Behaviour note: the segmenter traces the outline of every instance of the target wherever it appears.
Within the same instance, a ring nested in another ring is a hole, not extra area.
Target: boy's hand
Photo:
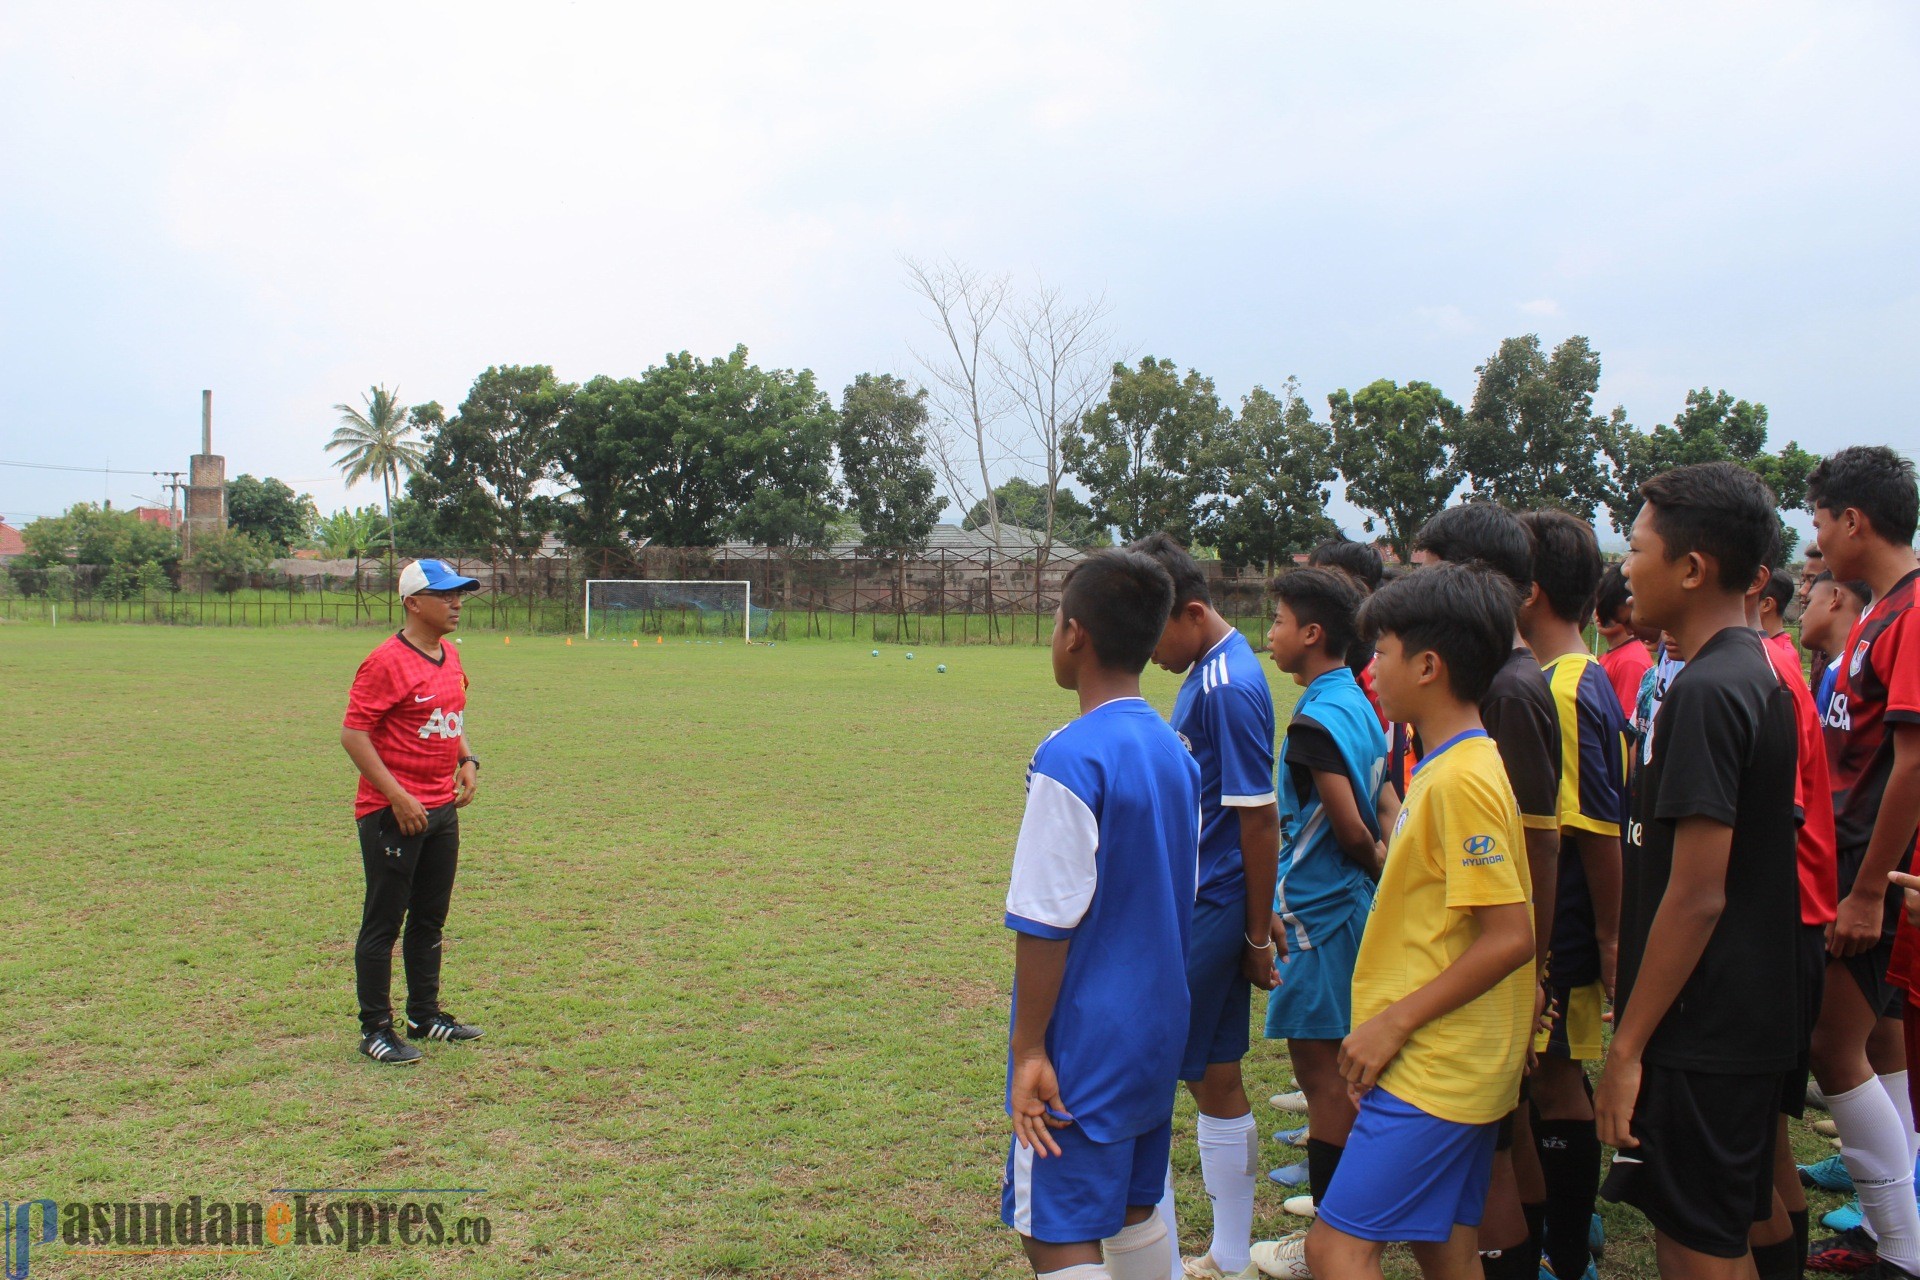
[[[428,816],[424,807],[410,793],[400,790],[397,795],[389,797],[397,828],[402,834],[408,836],[417,835],[425,831],[428,824]]]
[[[1361,1024],[1342,1041],[1337,1056],[1338,1070],[1349,1085],[1349,1094],[1356,1099],[1372,1088],[1409,1037],[1409,1032],[1399,1026],[1390,1009]]]
[[[1270,941],[1265,947],[1258,947],[1244,943],[1241,960],[1241,973],[1256,989],[1270,991],[1279,985],[1276,944]]]
[[[1641,1143],[1631,1135],[1631,1122],[1641,1085],[1642,1067],[1639,1057],[1621,1054],[1617,1049],[1608,1056],[1593,1102],[1600,1141],[1619,1150],[1637,1148]]]
[[[1861,894],[1857,891],[1842,897],[1838,905],[1837,918],[1833,924],[1829,949],[1832,955],[1845,957],[1868,951],[1879,942],[1883,923],[1884,900],[1880,893]]]
[[[1033,1150],[1037,1156],[1060,1155],[1061,1149],[1048,1130],[1067,1127],[1073,1121],[1064,1108],[1053,1066],[1044,1053],[1014,1058],[1010,1079],[1010,1103],[1014,1136],[1022,1147]]]
[[[1289,953],[1287,944],[1284,920],[1278,912],[1273,912],[1270,919],[1270,938],[1274,945],[1276,956],[1276,963],[1283,961]]]
[[[1606,998],[1609,1003],[1615,998],[1618,948],[1617,939],[1601,942],[1600,949],[1601,977]]]
[[[459,767],[455,776],[456,789],[455,808],[463,808],[472,801],[477,793],[477,765],[470,762]]]
[[[1889,873],[1889,881],[1903,889],[1904,907],[1908,922],[1920,929],[1920,876],[1894,871]]]

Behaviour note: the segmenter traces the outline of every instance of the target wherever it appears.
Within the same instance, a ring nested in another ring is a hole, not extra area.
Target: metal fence
[[[770,640],[870,638],[876,642],[1030,644],[1045,642],[1066,576],[1085,554],[1076,550],[1007,552],[994,549],[934,552],[870,550],[829,553],[735,546],[716,548],[647,548],[632,554],[598,551],[519,557],[436,553],[457,572],[478,579],[483,587],[463,607],[462,629],[558,634],[582,631],[585,582],[592,578],[749,580],[758,624]],[[0,621],[266,627],[292,625],[398,627],[405,616],[383,560],[354,561],[342,571],[264,574],[237,591],[122,594],[101,589],[102,575],[82,570],[59,592],[35,595],[0,592]],[[1244,629],[1264,631],[1267,610],[1264,576],[1247,573],[1227,577],[1215,562],[1206,562],[1217,608]],[[671,635],[699,627],[698,619],[667,617],[661,627]]]

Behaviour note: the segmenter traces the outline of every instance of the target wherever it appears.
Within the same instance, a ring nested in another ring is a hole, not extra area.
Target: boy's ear
[[[1090,638],[1087,632],[1077,618],[1068,617],[1064,620],[1063,627],[1064,648],[1070,653],[1075,653],[1085,647]]]
[[[1309,623],[1300,628],[1300,636],[1303,644],[1312,647],[1321,645],[1325,637],[1324,627],[1317,623]]]
[[[1443,677],[1442,664],[1436,651],[1425,650],[1416,655],[1416,683],[1422,685],[1430,684]]]
[[[1203,621],[1208,607],[1205,603],[1196,600],[1187,602],[1177,608],[1175,612],[1191,625],[1200,625]]]
[[[1681,580],[1681,588],[1689,590],[1703,588],[1710,580],[1716,567],[1707,556],[1697,551],[1691,551],[1686,554],[1687,565]]]

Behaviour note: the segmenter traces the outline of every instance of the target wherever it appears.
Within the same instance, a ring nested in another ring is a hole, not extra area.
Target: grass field
[[[0,976],[10,997],[0,1049],[0,1195],[9,1201],[268,1200],[282,1187],[483,1188],[456,1211],[489,1218],[487,1247],[298,1248],[195,1258],[88,1255],[57,1243],[34,1254],[33,1276],[1019,1276],[1027,1273],[996,1211],[1005,1126],[1000,1104],[1011,945],[999,921],[1025,763],[1038,739],[1073,713],[1038,648],[902,650],[840,644],[624,646],[475,634],[462,648],[473,686],[467,725],[484,763],[481,795],[463,817],[464,856],[447,937],[445,1002],[489,1033],[477,1046],[430,1045],[419,1068],[381,1068],[356,1057],[350,958],[362,884],[349,807],[354,777],[336,737],[351,671],[378,634],[325,628],[260,630],[0,626],[0,684],[8,711],[0,751],[8,928],[0,934]],[[1175,1124],[1187,1245],[1206,1240],[1189,1103]],[[1644,1223],[1611,1210],[1607,1275],[1652,1275]],[[1263,1129],[1280,1127],[1264,1098],[1288,1083],[1283,1053],[1259,1042],[1247,1068]],[[1287,1230],[1277,1189],[1262,1184],[1258,1230]],[[1176,681],[1150,671],[1148,696],[1168,709]],[[1826,1145],[1801,1131],[1806,1156]]]

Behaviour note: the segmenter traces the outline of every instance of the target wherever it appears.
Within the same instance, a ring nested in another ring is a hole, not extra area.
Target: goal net
[[[766,610],[752,607],[750,581],[589,580],[586,584],[584,617],[586,638],[617,638],[667,635],[704,638],[748,640],[766,630]]]

